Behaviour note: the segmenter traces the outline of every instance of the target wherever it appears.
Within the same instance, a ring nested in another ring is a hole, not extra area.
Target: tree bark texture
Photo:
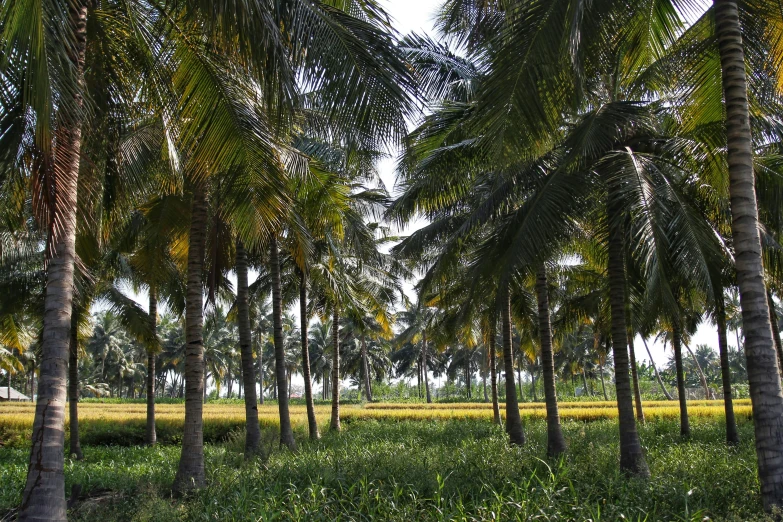
[[[610,293],[612,344],[615,365],[616,393],[619,417],[620,447],[620,467],[623,472],[633,475],[647,477],[649,472],[638,435],[634,413],[629,366],[626,315],[626,282],[624,252],[624,236],[622,228],[622,216],[619,210],[619,188],[610,183],[607,207],[607,216],[609,233],[608,242],[608,273]]]
[[[205,379],[206,374],[203,341],[203,276],[207,223],[207,206],[205,193],[203,187],[196,187],[193,192],[187,270],[186,315],[185,378],[185,417],[181,456],[173,487],[176,492],[182,493],[192,489],[204,487],[205,482],[203,432],[203,403],[206,390]]]
[[[525,435],[522,426],[514,380],[513,347],[512,334],[510,304],[510,294],[506,290],[501,307],[501,313],[503,340],[503,353],[505,376],[506,398],[506,431],[512,444],[521,445],[525,443]]]
[[[556,456],[566,452],[566,443],[561,429],[556,390],[551,328],[549,304],[548,284],[545,266],[541,266],[538,271],[536,282],[536,288],[542,365],[543,369],[544,389],[547,418],[547,455]]]
[[[714,0],[714,12],[726,108],[727,157],[735,261],[742,313],[749,386],[753,412],[758,469],[764,508],[770,511],[774,505],[783,508],[783,394],[772,333],[764,280],[753,162],[752,140],[747,93],[744,49],[737,0]]]
[[[278,242],[277,237],[273,236],[270,243],[270,262],[272,277],[273,311],[273,319],[275,362],[276,388],[280,421],[280,444],[285,446],[292,450],[297,449],[291,426],[287,386],[282,318],[282,294],[280,270]]]
[[[236,302],[242,374],[245,390],[245,395],[244,399],[246,418],[245,458],[249,458],[258,453],[260,446],[260,432],[257,400],[255,390],[255,371],[252,347],[252,330],[250,324],[249,310],[248,267],[247,252],[242,242],[237,239],[236,249],[237,298]]]
[[[300,271],[300,293],[299,297],[300,305],[300,322],[302,365],[306,403],[306,407],[308,422],[309,436],[311,440],[318,440],[320,437],[317,420],[315,415],[311,375],[310,368],[308,326],[309,328],[309,317],[307,311],[307,275],[302,271]]]
[[[339,432],[341,429],[340,421],[339,402],[339,366],[340,362],[339,343],[339,309],[335,303],[333,313],[333,322],[332,327],[333,345],[332,390],[332,406],[330,424],[330,430]]]
[[[78,111],[74,114],[66,114],[60,119],[55,161],[55,168],[61,173],[55,187],[46,187],[56,194],[55,214],[57,223],[57,234],[50,237],[51,256],[48,260],[37,399],[32,434],[29,467],[18,518],[21,521],[66,521],[66,509],[64,467],[64,435],[67,365],[69,356],[75,252],[76,217],[81,141],[81,118]],[[76,46],[71,57],[79,87],[83,85],[84,60],[86,43],[87,5],[75,1],[70,7],[70,16],[75,26]],[[81,94],[77,90],[74,104],[81,108],[82,101]]]
[[[157,441],[156,432],[155,407],[155,351],[151,348],[147,348],[147,355],[146,397],[146,424],[145,441],[147,445],[151,446],[155,445]],[[157,296],[154,287],[151,286],[149,290],[149,298],[148,311],[150,318],[153,335],[157,337]]]

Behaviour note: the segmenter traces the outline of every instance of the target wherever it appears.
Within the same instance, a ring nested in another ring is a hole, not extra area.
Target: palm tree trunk
[[[370,378],[368,358],[366,341],[366,337],[364,333],[362,333],[361,340],[361,348],[362,364],[364,376],[364,380],[365,390],[367,401],[372,402],[373,398],[372,397],[371,378]]]
[[[257,453],[260,448],[260,434],[257,399],[255,392],[255,371],[252,348],[252,331],[250,325],[248,287],[248,268],[247,253],[242,242],[237,238],[236,248],[237,299],[236,303],[242,374],[245,390],[246,435],[245,448],[245,459],[249,458]]]
[[[489,398],[487,386],[487,373],[485,368],[482,374],[483,395],[483,399],[484,403],[485,403],[489,402]]]
[[[664,384],[657,368],[655,364],[646,340],[644,336],[642,336],[643,343],[650,359],[651,364],[653,367],[657,382],[661,388],[663,393],[668,400],[675,400],[667,390]]]
[[[419,363],[417,369],[417,395],[420,400],[422,398],[421,385],[421,370],[422,362],[421,364],[422,358],[420,353],[419,359]]]
[[[182,493],[191,489],[203,487],[205,482],[203,432],[203,407],[206,390],[206,374],[203,341],[203,271],[207,221],[207,209],[206,196],[203,187],[195,187],[193,193],[187,269],[185,373],[185,419],[181,455],[173,487],[175,491]]]
[[[155,354],[153,348],[147,348],[147,355],[146,397],[146,429],[145,440],[147,445],[152,446],[156,444],[155,398]],[[148,312],[150,317],[152,333],[157,337],[157,297],[154,287],[150,286],[149,291],[149,307]]]
[[[726,423],[726,437],[728,445],[735,445],[739,443],[739,438],[733,406],[733,401],[731,381],[731,375],[729,363],[727,333],[724,302],[722,288],[717,296],[716,317],[716,321],[718,329],[718,339],[720,359]]]
[[[630,360],[632,380],[634,391],[634,395],[637,421],[641,423],[645,422],[638,376],[638,371],[636,363],[635,352],[632,334],[628,336],[628,348]]]
[[[55,211],[59,218],[57,235],[50,237],[52,257],[48,260],[43,323],[40,372],[29,465],[18,520],[23,521],[33,520],[66,521],[64,466],[64,434],[66,387],[66,370],[70,340],[76,225],[77,189],[81,140],[81,120],[78,111],[73,115],[63,117],[57,144],[57,158],[63,158],[56,190],[58,198]],[[77,44],[71,57],[80,87],[83,82],[84,57],[86,38],[87,6],[79,1],[70,4],[70,14],[74,24]],[[81,107],[81,95],[77,92],[74,96],[76,105]]]
[[[428,373],[428,345],[427,341],[426,330],[422,332],[423,337],[422,344],[422,367],[423,377],[426,395],[426,401],[428,404],[432,402],[429,384]]]
[[[518,385],[519,399],[520,400],[524,400],[522,387],[521,370],[521,360],[520,363],[516,368]]]
[[[779,369],[783,375],[783,344],[781,341],[777,315],[772,293],[768,288],[767,291],[767,297],[770,316],[770,321],[772,330],[772,334],[778,357]]]
[[[745,336],[745,349],[755,431],[755,441],[762,498],[765,509],[771,510],[774,505],[783,506],[783,436],[783,394],[772,334],[764,281],[752,154],[752,142],[747,97],[745,61],[737,0],[714,0],[715,20],[726,106],[727,155],[735,260]]]
[[[514,381],[514,372],[511,318],[510,307],[511,303],[509,290],[505,290],[503,300],[501,307],[503,339],[503,354],[505,374],[506,398],[506,431],[509,436],[511,444],[521,445],[525,443],[525,436],[522,425],[521,420],[516,393],[516,387]]]
[[[314,409],[314,404],[310,368],[308,327],[309,325],[309,319],[307,311],[307,278],[304,272],[300,270],[300,324],[303,374],[305,396],[310,440],[318,440],[320,435]]]
[[[330,430],[339,432],[341,428],[340,424],[339,401],[339,366],[340,362],[339,345],[339,311],[336,303],[333,312],[333,322],[332,326],[333,346],[332,381],[332,405],[330,425]]]
[[[687,409],[687,402],[684,378],[684,374],[682,356],[682,342],[679,322],[675,321],[673,327],[673,337],[672,341],[675,355],[675,364],[677,376],[677,382],[678,396],[680,408],[681,436],[686,437],[690,437],[689,419]]]
[[[74,310],[72,313],[72,323],[70,331],[69,354],[69,387],[68,391],[69,399],[69,415],[70,445],[69,454],[75,456],[76,460],[83,460],[83,454],[80,445],[79,429],[78,408],[79,395],[78,374],[78,312]],[[10,370],[9,372],[9,400],[10,398]]]
[[[607,218],[609,231],[608,246],[608,276],[609,280],[613,354],[615,363],[616,391],[619,419],[620,445],[620,469],[629,474],[646,477],[650,475],[643,453],[635,421],[629,368],[626,316],[626,281],[624,255],[624,236],[621,223],[621,213],[618,208],[617,195],[618,187],[610,186],[607,208]]]
[[[498,394],[497,369],[496,344],[495,332],[493,327],[490,333],[489,341],[490,353],[490,366],[491,386],[493,413],[493,422],[498,425],[502,424],[499,407]]]
[[[683,343],[686,349],[690,354],[695,366],[701,382],[704,392],[705,400],[710,400],[710,392],[706,377],[704,373],[699,362],[694,353],[690,348],[688,344]]]
[[[538,314],[540,341],[544,383],[544,389],[547,417],[547,455],[556,456],[566,452],[566,444],[562,432],[559,415],[555,383],[550,316],[548,287],[545,267],[542,265],[538,271],[536,282],[536,290],[538,305]]]
[[[263,355],[263,346],[259,344],[257,355],[258,363],[258,367],[259,395],[258,400],[259,404],[264,405],[264,378]]]
[[[536,388],[536,380],[535,371],[531,369],[530,373],[531,377],[531,391],[532,401],[534,402],[538,402]]]
[[[291,425],[286,384],[285,354],[283,336],[282,313],[282,295],[278,243],[277,237],[273,235],[270,244],[270,260],[272,280],[273,308],[273,321],[275,357],[275,369],[280,425],[280,444],[286,446],[292,450],[297,449]]]

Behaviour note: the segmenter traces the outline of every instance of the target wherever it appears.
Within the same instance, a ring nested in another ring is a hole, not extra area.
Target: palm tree
[[[714,0],[715,34],[717,38],[726,111],[727,158],[731,204],[732,234],[736,254],[735,260],[742,314],[750,391],[753,408],[759,473],[764,508],[770,510],[773,505],[783,506],[783,450],[775,441],[783,439],[783,393],[770,320],[770,313],[766,295],[753,162],[753,154],[743,41],[743,29],[740,23],[739,9],[737,0]]]
[[[249,310],[248,292],[247,254],[241,240],[237,240],[236,251],[237,295],[236,299],[237,317],[241,355],[242,375],[245,393],[246,428],[245,455],[246,459],[258,452],[260,441],[260,430],[258,416],[257,400],[255,391],[256,381],[254,369],[252,348],[253,344]]]

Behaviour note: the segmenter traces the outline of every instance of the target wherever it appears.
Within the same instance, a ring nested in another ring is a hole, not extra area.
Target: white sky
[[[442,4],[442,0],[386,0],[381,2],[392,18],[395,28],[403,35],[411,32],[428,33],[433,36],[433,16],[438,7]],[[706,323],[701,325],[692,339],[691,347],[701,344],[706,344],[710,346],[717,352],[717,332],[713,325]],[[380,162],[379,166],[380,174],[388,190],[393,194],[396,179],[395,170],[395,158],[389,158]],[[665,364],[669,356],[664,350],[663,345],[650,339],[648,343],[656,365],[660,368]],[[637,361],[649,361],[649,357],[644,348],[641,337],[637,336],[634,343]],[[136,295],[127,288],[129,294],[146,308],[147,304],[146,291]],[[400,233],[407,234],[423,226],[425,221],[420,220],[414,222]],[[734,337],[733,332],[729,332],[729,345],[736,344],[731,342]],[[406,287],[410,296],[413,297],[410,282]],[[256,274],[250,274],[251,284]],[[232,273],[230,278],[235,284],[235,278]],[[302,384],[295,380],[294,384]],[[298,306],[295,311],[298,315]]]

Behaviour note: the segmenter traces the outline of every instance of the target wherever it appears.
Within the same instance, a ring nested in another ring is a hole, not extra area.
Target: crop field
[[[79,405],[80,427],[83,444],[129,445],[140,444],[143,440],[146,406],[139,403],[106,403],[84,402]],[[341,418],[346,424],[356,420],[409,420],[492,419],[492,405],[487,403],[413,404],[387,403],[341,405]],[[206,442],[223,441],[232,432],[242,428],[245,415],[243,403],[207,403],[204,407],[204,429]],[[0,443],[11,446],[24,446],[33,422],[34,405],[30,403],[2,403],[0,407]],[[615,402],[564,402],[559,405],[561,419],[586,422],[615,419],[618,414]],[[158,404],[155,409],[160,443],[178,444],[184,417],[184,404]],[[679,415],[678,403],[671,401],[651,401],[643,403],[646,419],[676,419]],[[723,401],[690,401],[688,411],[691,418],[717,418],[723,415]],[[277,404],[259,405],[259,421],[262,426],[276,427],[279,421]],[[544,419],[546,415],[544,403],[521,403],[520,410],[524,419]],[[306,413],[304,405],[290,405],[292,424],[299,429],[306,429]],[[736,416],[751,418],[750,400],[735,400]],[[320,424],[325,427],[332,408],[327,404],[317,404],[316,414]],[[501,417],[505,406],[501,403]]]
[[[172,497],[170,490],[180,452],[179,446],[84,445],[85,460],[65,459],[66,490],[79,483],[85,492],[69,513],[69,520],[89,522],[138,521],[333,521],[495,521],[500,520],[599,521],[761,521],[771,520],[760,511],[752,423],[740,417],[740,446],[726,447],[722,417],[694,418],[692,439],[680,440],[677,419],[656,419],[638,427],[653,476],[648,480],[630,480],[618,470],[617,422],[599,419],[589,423],[565,420],[562,427],[570,449],[562,459],[546,459],[546,424],[536,417],[526,422],[527,443],[521,447],[510,447],[503,429],[485,420],[469,419],[426,422],[407,420],[384,421],[383,414],[407,409],[346,406],[346,421],[356,412],[374,412],[379,420],[345,423],[342,434],[325,432],[319,442],[308,441],[301,427],[297,434],[299,449],[294,453],[278,447],[276,429],[263,429],[265,456],[253,461],[243,460],[243,432],[234,430],[223,442],[206,444],[207,488],[185,498]],[[0,448],[0,521],[13,516],[19,503],[29,459],[29,448]],[[137,419],[144,405],[85,405],[85,412]],[[218,414],[239,416],[242,407],[209,405],[208,423]],[[163,417],[179,416],[181,406],[162,405]],[[410,412],[444,412],[450,409],[441,407],[409,407]],[[3,412],[16,409],[15,415],[26,414],[24,408],[3,408]],[[480,412],[483,408],[467,407],[458,410]],[[275,406],[264,406],[265,414]]]

